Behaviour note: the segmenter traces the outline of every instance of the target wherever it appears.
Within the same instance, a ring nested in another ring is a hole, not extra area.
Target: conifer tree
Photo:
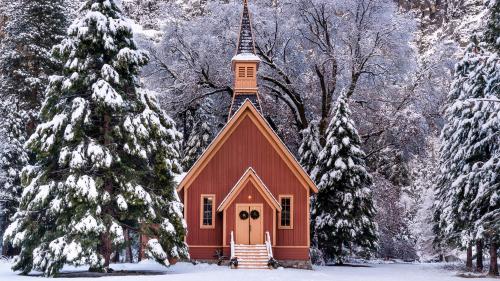
[[[54,49],[54,55],[66,63],[61,76],[52,76],[40,114],[42,122],[25,145],[36,155],[35,165],[23,169],[23,194],[19,208],[3,239],[22,249],[12,268],[27,273],[34,269],[42,271],[47,276],[55,276],[64,264],[89,265],[92,270],[107,271],[112,252],[125,246],[123,228],[129,228],[154,238],[147,243],[147,253],[158,262],[168,266],[170,259],[188,257],[185,241],[185,223],[182,216],[182,205],[175,190],[174,175],[181,169],[178,162],[180,133],[176,130],[174,122],[160,109],[154,96],[139,87],[138,72],[148,60],[147,55],[136,48],[131,28],[113,0],[89,0],[84,3],[79,16],[70,27],[66,39]]]
[[[313,172],[313,177],[318,184],[319,191],[313,203],[312,217],[318,246],[327,260],[334,260],[338,263],[342,263],[350,251],[357,252],[363,252],[368,255],[377,248],[377,226],[374,221],[375,211],[373,206],[371,189],[372,179],[365,167],[364,154],[360,147],[361,143],[360,138],[352,120],[347,98],[344,92],[338,99],[333,117],[327,130],[326,144],[319,155],[317,166]]]
[[[23,145],[33,131],[38,121],[37,114],[43,97],[43,93],[48,83],[48,76],[61,69],[62,64],[50,55],[51,47],[61,41],[67,26],[65,16],[64,0],[34,0],[30,1],[14,0],[0,2],[0,20],[5,26],[0,27],[1,38],[0,49],[0,130],[3,136],[4,147],[0,152],[0,169],[5,176],[0,179],[0,215],[3,222],[0,232],[1,233],[18,206],[21,193],[20,173],[22,169],[28,162],[29,156]]]
[[[498,55],[500,51],[499,31],[500,27],[500,1],[487,1],[487,23],[482,32],[473,37],[473,41],[468,47],[463,58],[457,65],[453,84],[448,99],[445,114],[446,123],[441,134],[442,144],[440,152],[441,177],[436,188],[438,196],[438,206],[440,210],[435,214],[436,228],[441,239],[451,245],[462,247],[470,246],[475,239],[488,241],[490,249],[496,249],[499,240],[500,218],[500,180],[499,176],[500,166],[500,118],[498,114],[500,110],[500,59]],[[490,274],[498,275],[496,255],[491,264]]]
[[[310,122],[309,127],[302,131],[302,142],[300,146],[298,151],[300,159],[300,163],[307,173],[310,175],[316,165],[317,159],[321,149],[321,146],[319,140],[319,131],[317,122]]]
[[[212,106],[212,100],[208,97],[192,117],[194,123],[188,138],[184,146],[183,160],[182,162],[184,170],[187,171],[192,167],[197,160],[203,153],[210,144],[213,138],[213,130],[215,119],[207,112]]]
[[[474,79],[474,88],[483,89],[475,106],[477,110],[475,116],[479,115],[477,127],[477,143],[470,149],[469,154],[477,157],[477,163],[472,167],[473,181],[479,185],[478,191],[471,205],[472,212],[471,219],[474,223],[474,236],[481,240],[485,240],[489,243],[490,263],[488,275],[499,276],[497,256],[500,240],[500,122],[500,15],[500,1],[486,1],[488,12],[486,30],[480,38],[479,50],[476,54],[481,62],[479,68],[471,72],[478,72],[482,73],[482,79]]]

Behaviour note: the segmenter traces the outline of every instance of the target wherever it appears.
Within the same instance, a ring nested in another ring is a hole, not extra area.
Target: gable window
[[[280,195],[279,199],[282,209],[280,216],[280,221],[279,228],[282,229],[293,229],[293,196],[291,195]]]
[[[215,226],[215,210],[214,212],[215,204],[215,195],[211,194],[207,195],[208,194],[202,194],[201,197],[201,201],[200,212],[201,210],[200,219],[200,228],[214,228]]]

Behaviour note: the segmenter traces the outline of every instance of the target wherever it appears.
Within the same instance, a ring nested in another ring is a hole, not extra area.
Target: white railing
[[[233,231],[231,231],[230,236],[231,239],[230,244],[231,255],[230,259],[231,261],[234,257],[235,259],[235,248],[234,235]]]
[[[265,242],[268,254],[269,259],[273,258],[272,245],[272,244],[269,232],[266,232],[265,236],[266,240]]]

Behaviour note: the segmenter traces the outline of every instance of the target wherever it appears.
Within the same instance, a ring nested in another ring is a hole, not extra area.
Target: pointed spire
[[[244,5],[242,17],[241,22],[237,54],[248,53],[255,54],[255,47],[252,27],[250,15],[248,7],[248,0],[244,0]]]

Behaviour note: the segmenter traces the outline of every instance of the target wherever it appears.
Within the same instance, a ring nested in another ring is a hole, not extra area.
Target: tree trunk
[[[109,233],[108,232],[101,234],[101,242],[100,249],[100,253],[104,258],[105,259],[104,264],[104,270],[107,272],[109,268],[111,256],[112,252],[111,241],[109,237]]]
[[[344,264],[343,259],[342,253],[343,251],[343,244],[341,241],[339,244],[339,257],[337,257],[337,263],[338,265],[342,265]]]
[[[482,272],[484,267],[483,266],[483,240],[478,240],[476,243],[476,271],[478,272]]]
[[[488,276],[498,276],[499,274],[497,259],[497,245],[495,241],[491,241],[490,246],[490,264]]]
[[[115,263],[120,263],[120,250],[118,249],[115,250],[115,255],[113,261]]]
[[[127,263],[131,263],[132,261],[132,254],[131,241],[130,237],[129,230],[125,228],[124,231],[125,241],[127,246],[126,247],[125,262]]]
[[[467,248],[466,269],[468,271],[472,271],[472,266],[473,268],[472,261],[472,243],[470,243]]]
[[[109,268],[112,251],[110,235],[107,230],[101,236],[100,254],[103,256],[105,260],[104,265],[104,271],[107,272],[109,271]],[[104,146],[108,147],[111,143],[110,136],[110,128],[111,118],[109,114],[104,114],[103,134],[103,138]],[[111,180],[112,179],[106,178],[104,180],[104,189],[108,194],[112,196],[113,192],[113,188]],[[112,208],[109,204],[103,207],[103,216],[112,216]],[[106,217],[104,217],[104,221],[107,221]]]
[[[139,246],[138,257],[138,262],[142,261],[144,252],[144,249],[145,251],[144,246],[142,240],[142,235],[141,233],[143,232],[139,232],[138,236],[139,244],[138,242]]]
[[[1,255],[6,257],[10,257],[12,256],[11,253],[13,251],[10,251],[11,247],[10,243],[4,243],[2,246],[2,251]]]

